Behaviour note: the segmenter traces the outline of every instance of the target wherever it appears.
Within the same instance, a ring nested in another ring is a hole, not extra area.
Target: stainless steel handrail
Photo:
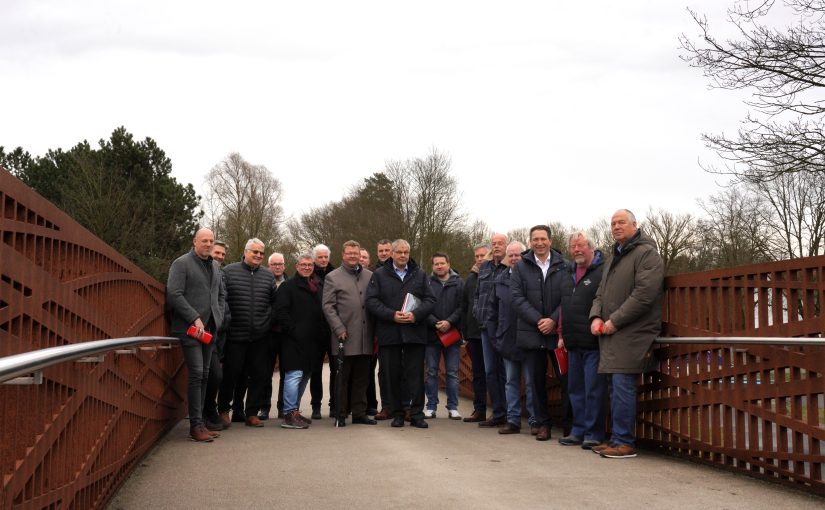
[[[53,365],[68,361],[77,360],[84,357],[103,353],[113,350],[148,344],[178,343],[179,339],[175,337],[146,336],[99,340],[85,342],[36,350],[0,358],[0,384],[19,376],[31,374]]]
[[[808,346],[825,346],[825,338],[782,337],[657,337],[656,343],[665,344],[739,344],[762,345],[785,345]]]

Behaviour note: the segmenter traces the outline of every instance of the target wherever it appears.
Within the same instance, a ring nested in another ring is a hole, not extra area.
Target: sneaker
[[[302,418],[297,410],[294,410],[288,413],[287,413],[281,426],[282,428],[295,429],[307,429],[309,426]]]
[[[299,419],[308,425],[309,425],[312,423],[312,419],[304,417],[304,416],[300,414],[300,411],[298,411],[298,413],[297,418]]]
[[[603,450],[611,447],[610,443],[603,442],[599,444],[591,447],[591,451],[595,454],[600,454]]]
[[[566,446],[576,446],[582,444],[582,439],[578,437],[570,435],[568,435],[558,439],[559,444]]]
[[[451,409],[453,410],[448,410],[449,418],[449,419],[454,420],[461,420],[462,418],[461,414],[455,409]]]
[[[618,445],[618,446],[606,448],[600,451],[600,456],[604,458],[633,458],[637,456],[636,449],[629,445]]]
[[[581,448],[586,450],[590,450],[594,447],[601,445],[602,443],[601,441],[593,440],[584,440],[581,445]]]
[[[431,409],[425,409],[424,412],[424,417],[425,419],[429,419],[436,418],[436,411]]]

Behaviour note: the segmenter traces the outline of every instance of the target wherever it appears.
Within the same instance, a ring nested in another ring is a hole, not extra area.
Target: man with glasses
[[[272,341],[270,345],[269,359],[271,366],[269,370],[270,376],[267,380],[262,392],[262,397],[261,408],[258,416],[263,421],[268,420],[272,403],[273,384],[272,383],[272,375],[274,375],[274,368],[280,353],[280,333],[279,329],[273,322],[273,330]],[[285,260],[283,254],[277,252],[270,255],[268,262],[269,271],[274,275],[274,284],[276,291],[287,278],[285,271]],[[283,384],[284,375],[282,370],[280,370],[279,389],[277,403],[278,418],[283,418]]]
[[[266,383],[266,378],[271,375],[268,354],[271,342],[273,306],[275,299],[274,275],[261,266],[264,256],[264,243],[260,240],[254,237],[246,243],[243,260],[229,265],[225,268],[227,293],[227,299],[232,315],[225,351],[224,371],[225,376],[220,389],[218,401],[219,412],[228,413],[230,402],[233,396],[235,381],[245,373],[248,378],[249,388],[244,412],[246,426],[262,427],[263,423],[258,416],[262,390]]]

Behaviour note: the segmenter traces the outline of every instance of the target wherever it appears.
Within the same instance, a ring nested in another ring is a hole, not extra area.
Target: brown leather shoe
[[[595,454],[599,454],[604,450],[610,448],[610,447],[609,443],[605,442],[601,443],[601,444],[594,446],[590,448],[593,453]]]
[[[535,436],[537,435],[539,431],[539,427],[534,425],[530,427],[530,431],[531,435]]]
[[[375,415],[374,419],[377,420],[387,420],[392,418],[391,414],[388,408],[382,408],[380,412],[379,413]]]
[[[189,435],[191,440],[197,442],[212,442],[213,438],[206,429],[202,426],[197,426],[193,427],[190,427],[190,431]]]
[[[546,425],[539,426],[539,429],[535,439],[538,441],[548,441],[551,437],[551,431],[550,427]]]
[[[231,420],[230,413],[229,411],[225,411],[227,412],[220,413],[220,421],[222,425],[223,425],[225,429],[230,427],[232,422]]]
[[[411,414],[411,410],[409,409],[405,409],[404,416],[404,420],[411,423],[412,421]]]
[[[220,437],[220,433],[216,431],[212,431],[203,425],[201,425],[201,429],[202,427],[212,438],[216,438]]]
[[[473,411],[473,413],[469,416],[463,419],[464,422],[472,423],[473,422],[481,422],[485,420],[486,419],[485,415],[486,414],[479,411]]]
[[[505,426],[499,428],[498,433],[506,435],[507,434],[520,434],[520,427],[517,426],[508,422]]]
[[[259,417],[254,415],[252,416],[247,416],[245,422],[246,426],[255,427],[264,427],[264,423],[258,418]]]
[[[478,426],[484,428],[491,428],[503,426],[507,424],[506,417],[494,418],[492,417],[488,419],[480,422],[479,421]]]

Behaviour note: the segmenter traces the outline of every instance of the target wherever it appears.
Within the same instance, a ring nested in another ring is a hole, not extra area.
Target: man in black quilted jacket
[[[218,405],[220,413],[228,413],[233,395],[234,385],[241,373],[248,375],[249,385],[245,410],[245,422],[247,426],[262,427],[263,423],[258,416],[261,399],[261,394],[267,379],[271,374],[268,355],[271,338],[271,328],[275,296],[274,275],[261,265],[264,258],[264,245],[261,240],[254,238],[246,242],[243,260],[229,265],[224,270],[226,278],[227,300],[232,316],[225,348],[224,377],[218,397]]]

